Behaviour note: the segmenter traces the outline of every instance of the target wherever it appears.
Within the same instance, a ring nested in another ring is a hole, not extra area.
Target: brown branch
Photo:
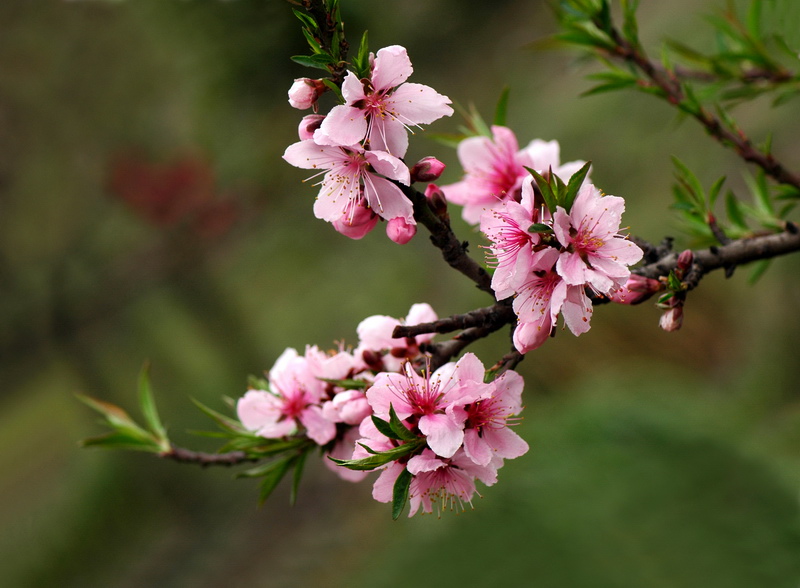
[[[459,241],[453,232],[447,219],[437,215],[432,211],[424,194],[411,187],[397,183],[396,184],[413,203],[415,219],[426,227],[431,233],[431,241],[442,253],[444,260],[452,267],[476,283],[479,289],[493,295],[491,284],[491,278],[484,268],[467,254],[468,243]]]
[[[702,276],[716,269],[731,267],[759,260],[772,258],[790,253],[800,251],[800,232],[794,223],[787,223],[787,230],[779,233],[739,239],[722,246],[694,251],[694,266],[692,270],[692,279],[687,281],[687,286],[691,289],[696,286]],[[655,262],[635,269],[632,272],[645,277],[656,279],[667,275],[677,266],[678,253],[672,253]]]
[[[244,463],[260,461],[258,458],[248,456],[244,451],[235,451],[218,454],[198,452],[179,447],[173,445],[169,451],[159,454],[160,457],[183,463],[194,463],[202,467],[217,466],[224,466],[229,467]]]
[[[615,44],[613,51],[609,51],[609,55],[633,65],[642,71],[663,94],[668,101],[699,121],[709,134],[724,146],[730,147],[743,159],[760,167],[768,175],[779,183],[792,186],[800,190],[800,177],[787,169],[769,153],[760,150],[754,146],[749,138],[739,129],[732,130],[726,127],[721,120],[708,111],[705,107],[698,105],[696,108],[687,103],[686,95],[675,73],[667,71],[653,63],[639,46],[630,42],[622,36],[616,28],[612,27],[608,33]]]
[[[498,325],[508,324],[514,320],[514,314],[510,303],[512,299],[507,299],[491,306],[474,310],[464,314],[456,315],[430,322],[407,326],[401,325],[395,327],[392,338],[413,337],[421,334],[438,333],[445,333],[477,327],[487,327],[491,328]]]

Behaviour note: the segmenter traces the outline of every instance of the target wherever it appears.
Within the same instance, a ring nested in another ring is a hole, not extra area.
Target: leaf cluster
[[[138,425],[128,414],[125,410],[113,404],[83,395],[78,395],[79,399],[104,417],[103,424],[112,430],[108,433],[101,436],[89,438],[80,442],[83,447],[99,447],[109,449],[122,449],[162,454],[169,451],[171,447],[166,430],[159,417],[154,400],[149,375],[149,367],[146,363],[140,372],[138,383],[138,393],[140,409],[144,418],[145,426]]]

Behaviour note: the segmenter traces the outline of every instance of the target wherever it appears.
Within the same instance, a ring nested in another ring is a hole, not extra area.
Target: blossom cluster
[[[540,346],[553,333],[559,313],[573,334],[579,335],[589,330],[592,306],[587,290],[597,295],[612,296],[627,284],[630,274],[629,266],[642,259],[643,251],[619,232],[624,199],[605,195],[586,179],[588,164],[578,161],[560,165],[558,142],[534,141],[521,151],[515,136],[508,128],[496,126],[492,128],[493,137],[472,137],[460,143],[458,154],[466,173],[462,182],[441,187],[448,199],[464,204],[464,220],[480,223],[480,229],[490,241],[487,251],[488,262],[494,267],[491,286],[498,301],[514,296],[513,307],[518,319],[513,339],[517,351],[525,353]]]
[[[484,366],[474,354],[466,353],[459,361],[447,363],[431,373],[425,348],[433,335],[394,339],[390,336],[396,326],[418,324],[438,318],[428,304],[415,304],[404,320],[372,315],[358,325],[359,344],[353,352],[342,348],[328,353],[310,345],[301,356],[294,348],[285,350],[268,374],[268,387],[248,390],[237,404],[237,415],[245,428],[264,438],[277,440],[304,435],[324,450],[326,464],[345,480],[360,482],[373,468],[382,470],[373,486],[373,497],[380,502],[394,502],[398,485],[407,493],[411,517],[418,512],[440,511],[470,504],[476,492],[475,480],[492,486],[505,459],[520,457],[529,447],[510,427],[520,417],[523,379],[511,370],[486,383]]]
[[[402,160],[408,148],[408,133],[413,128],[453,114],[449,99],[425,85],[406,82],[413,70],[405,48],[396,45],[381,49],[374,55],[370,55],[370,75],[362,80],[350,70],[342,83],[341,94],[344,103],[334,106],[327,115],[313,114],[304,117],[299,127],[300,141],[289,146],[282,157],[298,168],[318,170],[322,176],[320,192],[314,205],[315,216],[331,223],[337,231],[353,239],[360,239],[375,227],[379,219],[387,221],[387,234],[393,241],[404,244],[417,232],[412,203],[396,183],[408,186],[412,180],[410,170]],[[290,104],[299,109],[316,108],[325,86],[320,80],[298,79],[289,91]]]

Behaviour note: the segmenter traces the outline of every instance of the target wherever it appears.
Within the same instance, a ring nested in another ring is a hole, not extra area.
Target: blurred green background
[[[370,587],[466,585],[556,587],[797,587],[800,582],[800,385],[798,381],[798,259],[780,259],[762,280],[750,287],[744,267],[730,280],[712,274],[690,298],[682,331],[662,333],[653,306],[599,308],[591,331],[577,340],[565,331],[520,364],[527,384],[523,433],[532,451],[502,468],[498,485],[483,489],[473,512],[392,522],[388,506],[371,501],[369,483],[350,485],[311,463],[296,506],[290,509],[285,487],[258,509],[256,484],[224,469],[201,470],[139,454],[78,449],[78,440],[102,432],[93,413],[73,397],[78,391],[134,409],[138,368],[149,359],[160,409],[175,442],[210,451],[215,446],[187,431],[212,427],[190,402],[191,397],[222,411],[222,397],[243,394],[247,375],[267,370],[285,347],[356,341],[355,326],[369,314],[404,315],[412,302],[429,301],[441,316],[488,304],[488,298],[447,268],[422,234],[404,248],[389,242],[379,229],[359,243],[343,238],[311,214],[314,190],[279,155],[294,140],[300,115],[285,102],[291,79],[309,74],[287,58],[304,50],[298,24],[285,1],[145,0],[133,2],[3,0],[0,7],[0,585],[12,587]],[[530,44],[553,33],[556,22],[544,2],[460,0],[342,1],[352,39],[368,27],[372,49],[402,43],[416,65],[413,81],[430,84],[462,105],[474,104],[489,118],[503,86],[511,86],[509,121],[523,145],[535,137],[560,140],[563,160],[592,159],[595,184],[628,200],[625,221],[633,233],[653,241],[679,233],[670,212],[671,154],[677,154],[708,184],[725,173],[732,187],[742,186],[741,165],[689,122],[679,125],[670,109],[646,96],[615,94],[580,99],[590,67],[568,52],[535,50]],[[655,41],[668,34],[703,47],[703,18],[718,3],[680,1],[642,6],[642,37]],[[773,110],[760,101],[737,110],[744,127],[759,141],[774,129],[775,151],[789,166],[800,167],[798,102]],[[450,165],[443,183],[460,177],[455,153],[422,137],[414,137],[408,160],[434,153]],[[508,349],[508,335],[502,332],[474,348],[488,366]],[[455,223],[477,254],[478,235]],[[460,119],[433,124],[436,132],[454,131]]]

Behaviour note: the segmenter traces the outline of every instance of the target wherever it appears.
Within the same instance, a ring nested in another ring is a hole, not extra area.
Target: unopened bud
[[[434,157],[430,156],[421,159],[411,168],[410,172],[411,182],[431,182],[439,179],[445,168],[445,164]]]
[[[364,204],[357,204],[349,213],[332,222],[334,229],[338,232],[352,239],[357,240],[361,239],[374,228],[378,221],[378,217],[373,210]]]
[[[300,140],[312,139],[315,131],[320,127],[325,117],[322,115],[312,114],[303,117],[298,127],[298,133]]]
[[[384,365],[381,355],[373,350],[366,349],[362,351],[362,358],[366,365],[371,369],[375,371],[383,371]]]
[[[668,332],[676,331],[681,328],[683,319],[683,307],[682,304],[668,309],[662,314],[659,320],[659,326],[664,330]]]
[[[447,218],[448,214],[447,207],[447,202],[444,194],[440,188],[435,184],[431,183],[426,188],[424,193],[428,201],[429,206],[436,216],[440,218]]]
[[[679,278],[683,278],[683,277],[686,272],[691,266],[693,262],[694,255],[692,251],[687,249],[680,253],[678,257],[676,268],[676,272]]]
[[[613,292],[609,296],[610,300],[616,303],[632,305],[638,304],[648,299],[654,294],[662,289],[662,284],[657,280],[648,278],[635,274],[631,274],[624,286]]]
[[[322,81],[308,78],[300,78],[295,80],[288,92],[289,102],[291,106],[297,109],[304,110],[315,106],[320,95],[325,91],[326,87]]]
[[[408,243],[416,233],[416,225],[407,222],[405,218],[401,217],[396,217],[387,222],[386,232],[388,237],[394,242],[402,245]]]

